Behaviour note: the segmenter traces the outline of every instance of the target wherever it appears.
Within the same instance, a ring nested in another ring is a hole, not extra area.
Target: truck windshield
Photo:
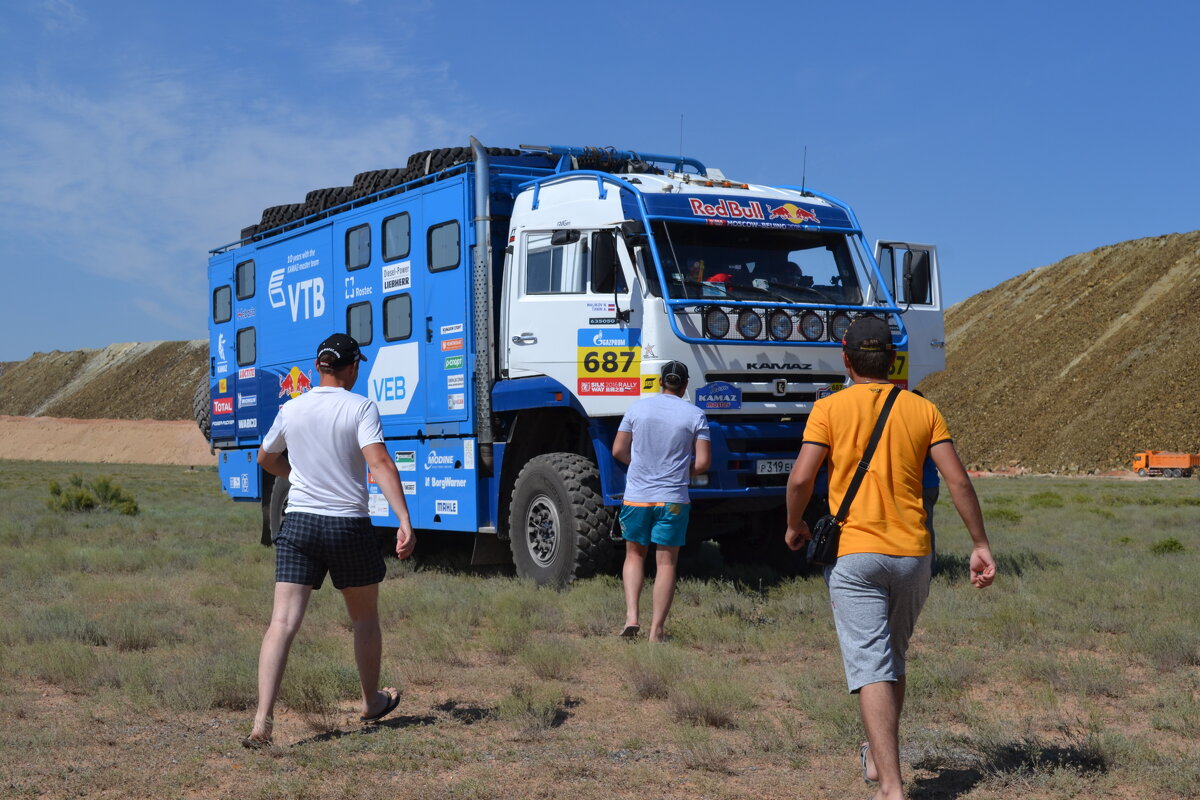
[[[866,272],[859,249],[851,246],[843,234],[763,229],[759,228],[668,223],[660,220],[651,223],[667,283],[667,294],[671,299],[710,298],[717,297],[741,301],[792,302],[838,305],[859,305],[863,302],[858,274]],[[660,294],[656,279],[650,281],[656,295]]]

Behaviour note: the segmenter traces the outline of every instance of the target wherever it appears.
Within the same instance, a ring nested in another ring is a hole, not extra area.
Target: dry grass
[[[213,471],[166,467],[104,467],[142,506],[138,516],[55,513],[45,508],[46,481],[75,472],[92,481],[100,468],[0,462],[0,720],[0,783],[5,797],[367,797],[710,798],[843,797],[863,794],[854,749],[862,734],[854,699],[846,694],[823,585],[819,579],[778,580],[765,570],[725,569],[710,546],[686,556],[668,646],[619,640],[621,601],[617,581],[602,576],[562,593],[536,589],[511,579],[392,563],[381,596],[385,641],[385,680],[405,690],[399,711],[377,726],[357,722],[357,685],[343,603],[328,587],[315,595],[285,678],[273,752],[248,754],[236,744],[250,724],[258,643],[269,612],[272,553],[257,544],[256,507],[222,500]],[[902,763],[912,798],[1190,797],[1200,794],[1199,623],[1188,610],[1199,606],[1196,483],[1020,478],[978,482],[1003,572],[995,588],[979,593],[965,584],[965,536],[945,500],[938,508],[941,569],[912,646]]]

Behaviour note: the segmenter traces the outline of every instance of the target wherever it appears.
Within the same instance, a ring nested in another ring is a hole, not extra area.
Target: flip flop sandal
[[[393,711],[398,705],[400,701],[400,695],[399,691],[393,690],[387,693],[388,700],[383,709],[373,714],[361,716],[360,718],[362,722],[377,722]]]
[[[627,625],[618,636],[625,638],[634,638],[638,636],[640,631],[640,625]]]
[[[867,756],[870,747],[869,743],[863,743],[859,749],[860,762],[862,767],[862,776],[865,783],[870,784],[878,783],[874,780],[873,780],[868,777],[868,769]]]

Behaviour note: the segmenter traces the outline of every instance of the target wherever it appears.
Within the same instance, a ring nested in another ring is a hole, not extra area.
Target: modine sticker
[[[448,410],[461,410],[465,408],[465,393],[450,393],[447,398],[447,406]]]
[[[638,395],[641,390],[640,368],[641,364],[640,329],[581,328],[577,333],[577,394],[582,395]]]
[[[441,336],[447,336],[453,334],[463,333],[464,327],[462,323],[441,326],[440,330]]]
[[[447,376],[447,389],[460,389],[464,388],[465,375],[459,373],[457,374],[452,374]]]
[[[696,390],[695,402],[698,407],[705,410],[726,409],[737,409],[742,407],[742,397],[740,389],[726,382],[717,381],[708,384]]]
[[[411,289],[411,262],[405,261],[397,264],[384,265],[382,269],[382,278],[383,294]]]
[[[449,515],[458,515],[458,502],[455,500],[435,500],[435,513]]]
[[[435,468],[453,468],[456,460],[455,456],[444,452],[440,453],[435,449],[432,449],[428,452],[425,465],[426,469]]]
[[[395,451],[395,463],[399,472],[416,472],[416,455],[415,451]]]

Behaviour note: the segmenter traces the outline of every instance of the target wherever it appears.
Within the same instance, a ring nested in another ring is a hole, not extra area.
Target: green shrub
[[[107,476],[99,476],[86,486],[81,475],[73,474],[68,480],[68,486],[64,489],[57,481],[51,480],[48,484],[50,495],[46,506],[53,511],[89,511],[100,508],[131,516],[139,513],[139,508],[133,496],[117,485]]]
[[[1034,508],[1060,508],[1065,505],[1060,495],[1052,491],[1043,491],[1030,496],[1027,503]]]
[[[544,680],[562,680],[568,678],[575,672],[580,660],[578,648],[568,640],[556,637],[531,643],[520,653],[519,660],[537,677]]]
[[[656,645],[631,647],[626,663],[629,681],[636,695],[642,699],[664,699],[669,696],[671,689],[686,675],[687,663],[682,653],[675,648]]]
[[[750,696],[743,686],[735,682],[728,675],[717,678],[702,678],[687,680],[671,691],[668,701],[677,720],[715,727],[735,728],[740,714],[753,706]]]
[[[521,683],[514,686],[508,695],[501,698],[496,707],[495,714],[497,718],[515,725],[521,732],[527,735],[534,734],[559,724],[566,716],[565,706],[566,698],[560,687],[548,684],[531,685],[526,683]]]
[[[998,508],[996,509],[989,509],[985,511],[985,516],[989,522],[999,522],[1018,523],[1022,520],[1022,516],[1019,512],[1006,508]]]
[[[1151,552],[1157,555],[1162,555],[1183,552],[1186,548],[1179,540],[1173,537],[1168,537],[1152,544],[1150,547]]]

